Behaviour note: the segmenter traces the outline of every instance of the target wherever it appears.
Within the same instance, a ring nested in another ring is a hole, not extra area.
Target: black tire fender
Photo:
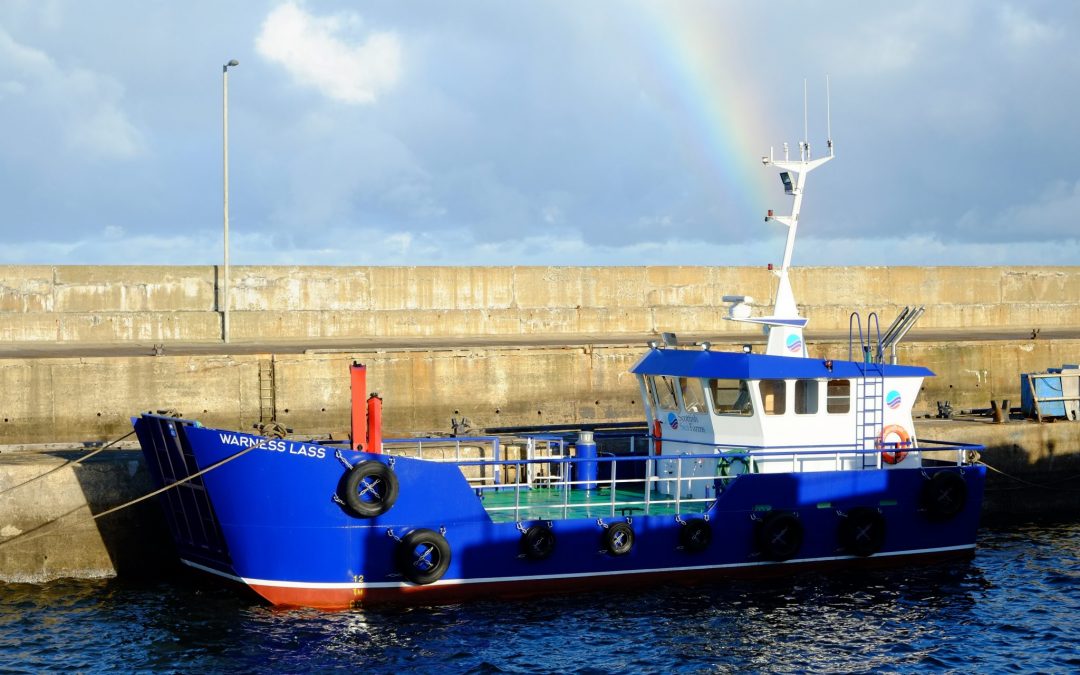
[[[886,528],[886,521],[879,509],[868,507],[856,507],[847,511],[845,515],[840,518],[838,530],[838,539],[843,550],[851,555],[866,557],[880,551],[884,543]]]
[[[632,527],[629,523],[623,522],[617,522],[604,529],[602,540],[604,550],[614,556],[621,556],[630,552],[633,547],[635,539],[635,535]]]
[[[446,572],[451,562],[451,548],[446,539],[439,532],[421,528],[412,531],[402,538],[397,549],[397,568],[411,582],[421,585],[431,584],[440,579]]]
[[[536,524],[531,526],[523,533],[520,541],[522,554],[527,558],[533,560],[543,560],[548,558],[553,554],[556,544],[556,537],[553,529],[544,524]]]
[[[710,546],[712,537],[712,529],[710,524],[703,519],[692,519],[684,522],[684,526],[679,529],[679,547],[683,550],[689,553],[699,553],[704,551]]]
[[[787,560],[795,556],[801,547],[804,535],[804,529],[801,522],[795,513],[785,511],[771,511],[759,521],[755,530],[755,538],[758,549],[768,560],[781,561]]]
[[[959,514],[964,508],[968,500],[968,491],[967,484],[963,477],[956,471],[945,470],[934,473],[922,486],[920,497],[921,504],[930,518],[936,520],[948,520]]]
[[[345,475],[340,492],[347,510],[359,517],[369,518],[383,514],[392,508],[398,496],[399,484],[393,469],[379,461],[367,460],[354,465]]]

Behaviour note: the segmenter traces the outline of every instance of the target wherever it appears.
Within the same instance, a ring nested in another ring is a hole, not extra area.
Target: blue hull
[[[182,560],[193,567],[245,583],[274,604],[338,607],[373,601],[431,602],[480,595],[519,595],[659,580],[682,581],[696,578],[777,575],[808,567],[868,566],[967,555],[974,549],[985,475],[982,465],[752,474],[718,482],[712,499],[696,512],[645,514],[639,509],[564,519],[495,522],[457,464],[355,452],[343,447],[274,439],[204,428],[191,421],[145,415],[134,423],[152,475],[161,487],[183,482],[160,497]],[[395,503],[384,514],[359,518],[337,499],[348,467],[366,461],[389,465],[400,487]],[[409,581],[402,563],[402,540],[417,529],[440,533],[446,545],[444,568],[436,581]],[[927,484],[943,471],[960,477],[951,484],[965,495],[958,511],[942,518],[927,502]],[[854,552],[844,533],[852,513],[875,513],[878,540],[869,548]],[[556,543],[541,560],[523,553],[523,532],[535,524],[548,524]],[[632,528],[633,547],[618,556],[605,548],[605,537],[617,522]],[[787,524],[802,532],[793,550],[774,550],[771,538],[789,536]],[[695,522],[711,536],[704,546],[688,545],[685,530]],[[225,462],[192,480],[192,474]],[[783,513],[784,523],[771,523]]]

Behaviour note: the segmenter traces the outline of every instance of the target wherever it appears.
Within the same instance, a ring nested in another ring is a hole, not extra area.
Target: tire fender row
[[[335,500],[349,513],[359,518],[373,518],[389,511],[396,501],[400,487],[392,466],[368,459],[350,467],[342,476]],[[440,580],[451,565],[452,552],[443,527],[438,531],[417,527],[399,538],[390,528],[386,533],[397,541],[395,560],[398,571],[410,582],[421,586]],[[758,554],[767,560],[781,562],[794,558],[802,547],[806,533],[797,511],[769,510],[764,515],[750,514],[754,521],[753,538]],[[857,506],[844,511],[838,511],[837,539],[841,551],[851,556],[868,557],[880,551],[884,545],[887,529],[886,518],[878,507]],[[931,521],[945,521],[957,516],[964,508],[968,500],[967,484],[960,472],[943,470],[929,475],[925,473],[918,497],[920,509]],[[519,522],[519,557],[532,561],[545,561],[555,553],[557,538],[552,521],[526,526]],[[600,529],[600,553],[615,557],[625,556],[634,549],[636,537],[631,517],[609,523],[599,518],[595,521]],[[712,527],[708,517],[685,519],[675,516],[679,527],[677,548],[689,554],[697,554],[708,550],[712,543]]]

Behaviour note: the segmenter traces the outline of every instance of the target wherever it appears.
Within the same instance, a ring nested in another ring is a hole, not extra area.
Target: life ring
[[[886,522],[884,517],[878,509],[867,507],[856,507],[849,510],[840,520],[838,532],[838,538],[843,550],[852,555],[866,557],[881,550],[884,543],[886,528]]]
[[[804,535],[804,529],[799,519],[794,513],[782,511],[772,511],[759,521],[755,531],[755,538],[758,549],[767,558],[774,561],[783,561],[794,557],[801,547]]]
[[[603,546],[606,551],[614,556],[621,556],[629,553],[634,544],[635,537],[633,529],[629,523],[623,522],[617,522],[604,529],[603,540]]]
[[[551,556],[555,548],[556,542],[555,534],[551,528],[544,524],[537,524],[529,527],[521,536],[521,553],[527,558],[534,560],[544,560]]]
[[[899,425],[893,424],[884,427],[876,442],[876,449],[881,450],[882,460],[886,463],[892,465],[900,463],[908,456],[909,452],[906,448],[911,448],[911,437],[905,428]],[[900,440],[896,441],[885,440],[891,436],[895,436]]]
[[[963,510],[967,501],[968,486],[965,480],[960,474],[954,471],[943,470],[937,472],[928,480],[924,481],[921,491],[921,504],[930,518],[936,520],[946,520],[956,516]]]
[[[448,542],[441,534],[429,529],[417,529],[408,533],[399,543],[397,551],[397,562],[399,571],[410,581],[416,584],[426,585],[439,580],[448,569],[451,558],[451,550]]]
[[[355,464],[345,475],[340,492],[347,509],[357,516],[368,518],[383,514],[392,507],[398,497],[399,485],[394,471],[387,465],[372,459]]]
[[[662,425],[660,419],[655,419],[653,425],[653,435],[654,439],[653,444],[653,454],[657,456],[662,455]]]
[[[681,549],[690,553],[699,553],[705,551],[710,545],[712,536],[711,525],[703,519],[693,519],[695,520],[683,521],[684,526],[679,529],[679,541]]]
[[[718,465],[718,475],[724,478],[733,477],[757,471],[752,471],[751,464],[748,456],[740,456],[742,455],[731,456],[721,455]],[[741,471],[736,471],[733,467],[737,464],[741,466]]]

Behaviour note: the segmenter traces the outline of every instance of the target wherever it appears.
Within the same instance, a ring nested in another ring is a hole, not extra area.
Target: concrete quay
[[[0,456],[0,581],[11,583],[39,583],[58,578],[102,578],[123,574],[127,576],[152,576],[164,569],[171,569],[176,563],[165,520],[157,503],[149,500],[94,521],[94,515],[150,492],[153,487],[139,450],[107,450],[83,463],[70,463],[87,451],[33,452],[6,452]]]
[[[255,423],[275,420],[301,433],[347,432],[349,397],[348,364],[355,359],[369,365],[369,388],[384,396],[387,431],[392,434],[450,431],[450,418],[467,416],[476,428],[597,421],[634,421],[641,415],[638,387],[628,371],[642,354],[650,334],[521,339],[481,338],[315,340],[230,344],[164,344],[162,356],[130,355],[136,345],[42,345],[26,348],[38,354],[22,356],[10,348],[0,359],[0,444],[107,441],[128,432],[130,415],[146,409],[174,409],[210,425],[248,429]],[[937,331],[932,341],[917,334],[899,345],[900,362],[925,365],[938,374],[924,383],[917,412],[936,414],[935,401],[950,401],[954,409],[988,408],[991,400],[1009,399],[1016,406],[1020,398],[1019,374],[1079,360],[1080,332],[1060,329],[1061,338],[1044,337],[1034,340],[993,333],[978,341],[967,331]],[[704,333],[679,336],[692,341],[711,340],[715,349],[738,350],[743,342],[761,342],[761,335]],[[848,358],[847,339],[819,339],[810,331],[807,341],[810,352],[822,358]]]

